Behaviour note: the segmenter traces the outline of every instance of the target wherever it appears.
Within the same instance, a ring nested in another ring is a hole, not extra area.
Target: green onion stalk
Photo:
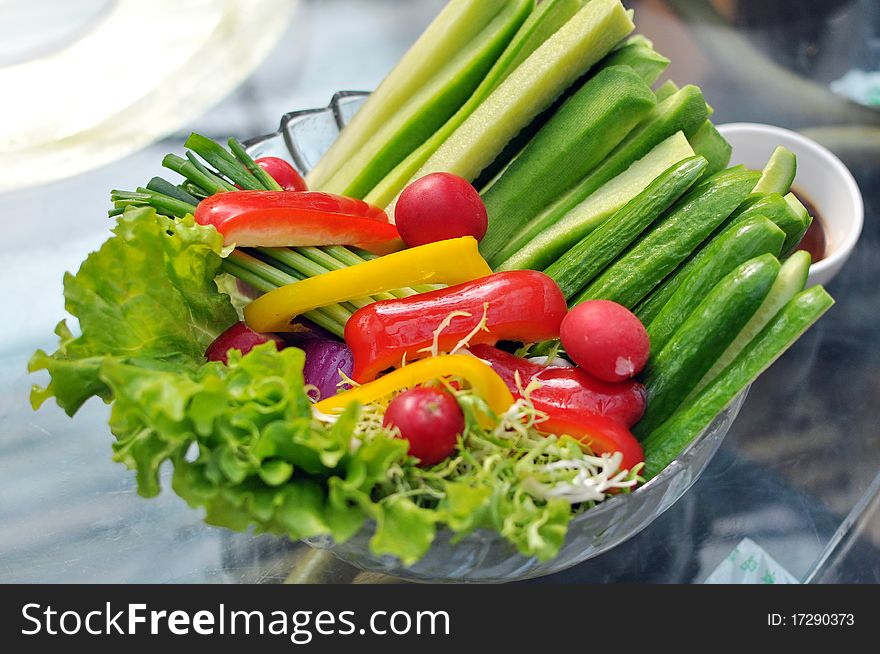
[[[185,158],[170,153],[164,157],[162,166],[184,177],[180,185],[155,176],[148,184],[133,191],[113,190],[110,195],[115,207],[108,212],[110,216],[120,215],[127,206],[151,206],[164,215],[180,218],[188,214],[194,215],[198,204],[203,199],[217,193],[238,190],[282,190],[281,186],[248,155],[243,146],[232,137],[228,142],[229,150],[207,137],[194,133],[187,139]],[[230,253],[221,266],[224,271],[262,292],[267,292],[290,283],[362,263],[376,257],[372,254],[358,249],[341,246],[262,248],[237,248]],[[304,314],[306,318],[339,337],[343,336],[345,324],[355,311],[375,301],[406,297],[437,288],[432,285],[398,289],[385,293],[319,308]]]

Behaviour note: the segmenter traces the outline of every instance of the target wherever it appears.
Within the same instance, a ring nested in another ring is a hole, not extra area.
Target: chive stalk
[[[259,290],[266,292],[270,291],[277,287],[252,271],[239,266],[233,261],[229,259],[225,259],[222,264],[222,270],[230,274],[238,279],[247,283]],[[304,316],[312,322],[341,338],[344,336],[344,326],[332,318],[320,308],[313,311],[305,313]]]
[[[123,209],[127,206],[150,206],[165,214],[181,217],[187,214],[192,214],[195,210],[194,206],[163,194],[155,192],[145,188],[138,188],[135,192],[121,191],[115,190],[111,192],[111,199],[114,203],[115,209]]]
[[[235,191],[236,187],[218,174],[217,171],[210,170],[197,158],[193,152],[187,151],[185,154],[186,159],[203,175],[215,180],[225,191]]]
[[[234,250],[223,262],[222,266],[225,271],[259,289],[267,292],[284,285],[298,281],[295,277],[289,275],[251,255]],[[344,337],[344,327],[352,312],[344,306],[337,304],[319,308],[302,315],[340,337]]]
[[[269,190],[283,190],[280,184],[255,162],[236,139],[230,138],[228,142],[229,147],[235,159],[247,168],[253,176],[257,179],[264,189]]]
[[[243,165],[231,154],[219,144],[212,140],[199,134],[193,133],[186,141],[184,145],[198,155],[217,170],[221,174],[245,190],[265,190],[265,185],[259,181],[255,175]]]
[[[147,189],[156,193],[162,194],[191,205],[194,209],[199,202],[199,198],[191,194],[185,190],[160,177],[153,177],[146,186]]]
[[[207,171],[203,171],[204,167],[199,168],[193,164],[191,160],[186,159],[173,154],[169,154],[164,157],[162,163],[163,167],[167,168],[183,176],[193,184],[203,189],[209,193],[213,194],[230,190],[234,190],[234,188],[223,180]]]

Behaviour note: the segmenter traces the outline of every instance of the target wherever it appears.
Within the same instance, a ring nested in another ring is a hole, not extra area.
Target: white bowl
[[[840,159],[822,145],[791,130],[769,125],[753,123],[731,123],[718,126],[718,130],[732,145],[731,165],[743,164],[752,169],[761,170],[776,147],[782,145],[797,155],[797,172],[794,187],[810,201],[822,217],[826,231],[827,245],[826,257],[812,265],[809,272],[808,285],[827,284],[843,266],[851,253],[861,233],[864,215],[863,200],[857,184],[852,175]]]

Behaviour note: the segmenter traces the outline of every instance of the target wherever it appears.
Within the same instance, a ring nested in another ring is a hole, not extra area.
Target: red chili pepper
[[[403,245],[396,227],[388,222],[387,214],[381,209],[359,200],[321,192],[259,191],[233,191],[213,195],[201,201],[196,210],[195,219],[200,225],[214,225],[224,237],[226,243],[249,247],[319,246],[324,245],[354,245],[378,254],[385,254],[401,249]]]
[[[514,375],[518,371],[523,389],[534,379],[542,385],[530,393],[530,397],[535,407],[552,418],[577,420],[598,414],[617,421],[628,427],[633,426],[643,415],[646,405],[646,391],[643,385],[633,380],[614,383],[599,380],[580,368],[549,367],[521,358],[487,345],[475,345],[470,349],[474,355],[491,364],[492,368],[505,382],[515,397],[520,397]]]
[[[587,445],[595,455],[618,452],[622,453],[621,469],[630,470],[636,465],[644,461],[644,453],[641,445],[625,426],[615,420],[599,415],[586,415],[569,418],[553,418],[536,426],[539,431],[546,434],[568,435]]]
[[[532,271],[513,271],[497,273],[445,289],[400,299],[376,302],[356,311],[345,327],[345,340],[354,354],[353,380],[361,383],[372,380],[385,369],[400,365],[404,357],[410,361],[428,356],[435,331],[452,312],[467,312],[468,316],[454,316],[438,338],[439,351],[449,352],[480,323],[486,306],[486,330],[480,330],[471,337],[469,344],[493,344],[500,340],[510,340],[531,343],[556,337],[567,310],[565,299],[557,284],[544,273]]]

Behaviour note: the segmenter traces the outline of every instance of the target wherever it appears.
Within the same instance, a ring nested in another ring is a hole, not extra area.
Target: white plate
[[[811,266],[807,285],[827,284],[844,265],[860,236],[864,217],[863,200],[855,179],[840,159],[822,145],[796,132],[775,126],[755,123],[731,123],[718,126],[718,130],[733,146],[731,165],[743,164],[752,169],[761,170],[777,146],[784,146],[797,156],[797,174],[793,186],[811,202],[822,217],[827,239],[827,256]]]

